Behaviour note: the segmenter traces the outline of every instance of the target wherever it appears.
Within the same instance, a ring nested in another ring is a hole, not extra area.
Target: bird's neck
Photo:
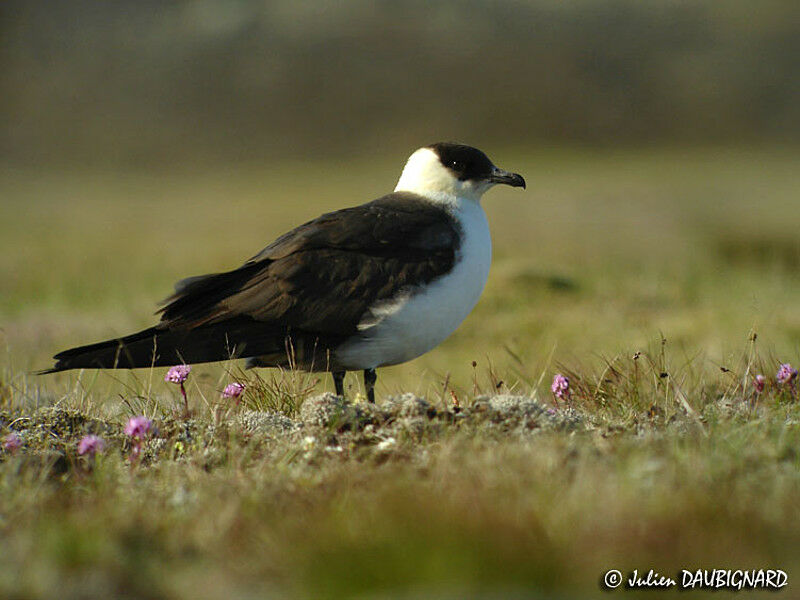
[[[398,192],[402,192],[411,193],[433,204],[453,210],[460,210],[460,209],[473,206],[481,209],[480,203],[481,195],[477,194],[464,193],[463,191],[456,192],[452,190],[440,189],[431,189],[430,187],[414,185],[404,185],[402,177],[393,191]]]

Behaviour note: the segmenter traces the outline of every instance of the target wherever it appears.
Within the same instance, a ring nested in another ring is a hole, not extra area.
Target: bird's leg
[[[333,371],[332,375],[334,382],[336,395],[343,397],[344,395],[344,379],[347,371]]]
[[[375,369],[364,369],[364,382],[367,394],[367,398],[370,403],[375,403],[375,398],[374,389],[377,379],[377,373]]]

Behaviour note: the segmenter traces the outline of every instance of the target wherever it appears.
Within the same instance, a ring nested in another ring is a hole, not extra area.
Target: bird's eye
[[[465,165],[462,161],[453,160],[452,162],[451,160],[449,165],[453,170],[458,171],[462,171],[465,169]]]

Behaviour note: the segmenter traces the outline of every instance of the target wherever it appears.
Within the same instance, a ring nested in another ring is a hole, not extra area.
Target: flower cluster
[[[125,434],[135,439],[143,439],[148,435],[152,428],[152,421],[143,416],[138,416],[130,418],[124,429]]]
[[[181,384],[186,381],[192,369],[191,365],[176,365],[169,369],[165,377],[165,381],[177,384]]]
[[[755,393],[760,394],[764,391],[766,384],[766,378],[763,374],[759,374],[754,378],[753,385]]]
[[[569,399],[570,395],[570,383],[568,377],[561,374],[556,374],[551,385],[551,390],[555,397],[559,399]]]
[[[95,435],[86,435],[79,441],[78,448],[78,454],[82,456],[85,455],[92,457],[97,454],[103,452],[105,448],[105,441],[101,438]]]
[[[192,369],[191,365],[177,365],[170,368],[165,376],[165,381],[170,383],[179,384],[184,406],[184,416],[188,417],[190,414],[186,390],[184,385]]]
[[[12,432],[7,435],[4,439],[2,445],[3,449],[8,452],[13,454],[15,452],[22,446],[22,440],[17,434]]]
[[[132,451],[130,459],[132,463],[141,457],[144,445],[144,440],[150,433],[153,427],[152,421],[144,416],[137,416],[130,418],[124,429],[125,434],[132,438]]]
[[[237,382],[234,382],[227,385],[224,389],[222,393],[222,398],[227,399],[238,399],[243,393],[245,389],[245,385]]]
[[[776,378],[777,382],[782,385],[791,384],[797,379],[798,375],[798,370],[793,368],[790,363],[785,363],[780,365],[778,372],[777,370]]]

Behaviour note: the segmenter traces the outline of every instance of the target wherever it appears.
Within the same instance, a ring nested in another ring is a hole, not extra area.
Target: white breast
[[[393,302],[374,307],[369,318],[365,320],[358,335],[344,343],[335,352],[335,361],[350,371],[402,363],[422,355],[437,346],[456,330],[477,303],[487,280],[491,261],[491,238],[485,213],[478,202],[467,200],[459,202],[453,207],[454,215],[461,225],[463,236],[455,264],[451,272],[435,280],[411,296],[400,297]]]

